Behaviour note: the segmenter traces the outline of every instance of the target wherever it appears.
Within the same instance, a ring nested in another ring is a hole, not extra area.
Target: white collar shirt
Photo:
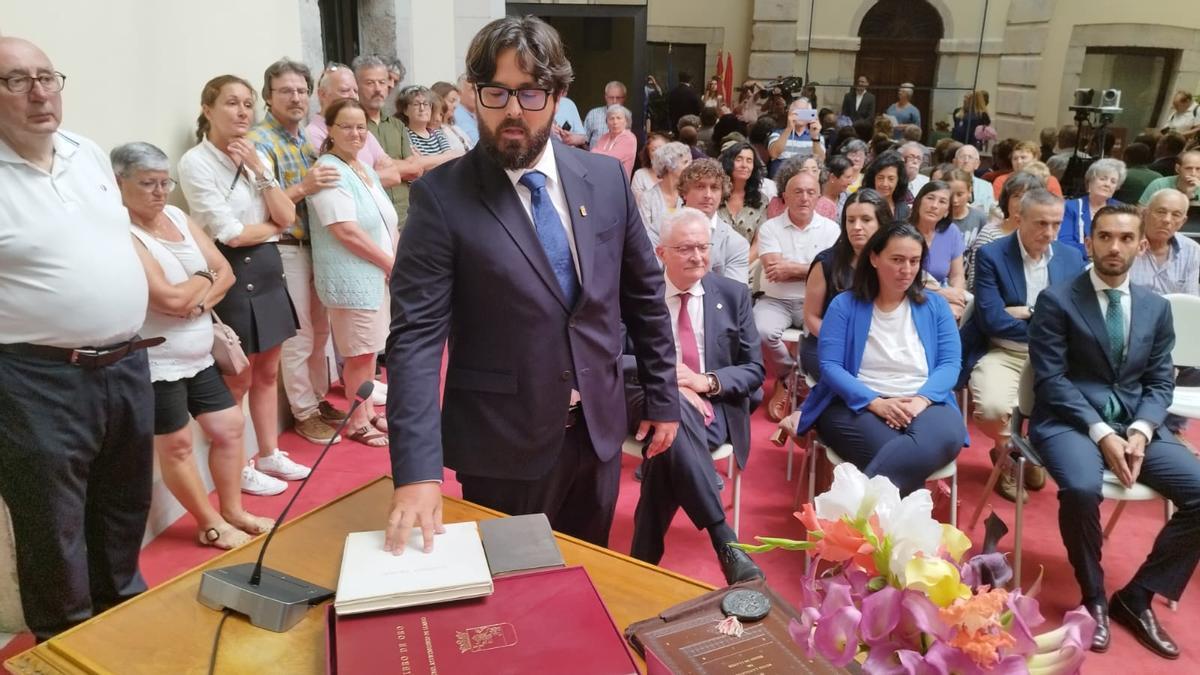
[[[670,315],[675,348],[678,362],[682,363],[682,353],[679,334],[679,316],[682,303],[680,295],[689,295],[687,310],[697,344],[700,372],[706,372],[704,320],[704,306],[703,297],[705,293],[702,283],[698,281],[690,289],[680,290],[664,274],[666,289],[666,302]]]
[[[254,184],[258,177],[247,167],[240,167],[227,155],[206,138],[183,155],[178,164],[178,171],[180,187],[187,200],[191,216],[218,241],[226,243],[242,234],[247,224],[265,223],[270,221],[266,201]],[[273,162],[259,149],[258,156],[264,167],[264,176],[274,176]],[[269,242],[278,241],[280,235],[276,234],[265,240]]]
[[[1048,247],[1039,259],[1035,260],[1029,254],[1021,241],[1019,231],[1016,235],[1023,264],[1025,282],[1026,286],[1026,305],[1030,307],[1035,305],[1038,297],[1049,285],[1049,265],[1054,253],[1052,245]]]

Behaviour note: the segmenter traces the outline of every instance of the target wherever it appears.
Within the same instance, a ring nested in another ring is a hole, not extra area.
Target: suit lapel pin
[[[582,217],[587,217],[587,213],[586,206],[580,204],[579,211]]]
[[[723,308],[723,306],[721,303],[717,303],[716,308],[718,310]]]

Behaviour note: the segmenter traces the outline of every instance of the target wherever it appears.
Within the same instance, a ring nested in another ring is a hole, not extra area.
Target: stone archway
[[[881,113],[897,99],[896,88],[903,82],[913,82],[917,89],[912,101],[920,110],[923,122],[927,127],[931,121],[931,89],[935,83],[939,42],[945,34],[945,23],[941,12],[926,0],[880,0],[865,12],[857,28],[860,44],[855,63],[855,76],[866,75],[871,83],[871,91],[876,95],[876,113]]]

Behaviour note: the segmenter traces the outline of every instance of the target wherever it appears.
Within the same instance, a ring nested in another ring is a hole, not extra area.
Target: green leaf
[[[870,580],[867,585],[867,589],[872,592],[877,592],[887,586],[887,579],[883,576],[877,576]]]

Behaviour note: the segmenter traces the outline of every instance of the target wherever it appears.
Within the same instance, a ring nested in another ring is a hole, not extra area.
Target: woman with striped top
[[[432,92],[424,86],[415,85],[404,88],[400,93],[397,100],[397,115],[405,124],[413,150],[416,154],[427,157],[438,157],[436,165],[464,154],[462,150],[453,150],[442,129],[431,127],[433,96]]]

